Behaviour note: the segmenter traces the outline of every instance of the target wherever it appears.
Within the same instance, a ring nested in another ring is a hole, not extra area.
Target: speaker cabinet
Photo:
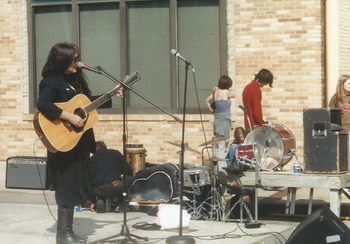
[[[304,130],[304,161],[305,165],[304,173],[333,173],[348,172],[350,167],[349,152],[349,134],[340,132],[340,110],[316,109],[305,109],[303,114]]]
[[[25,189],[33,189],[33,190],[37,189],[44,190],[48,189],[49,184],[48,177],[46,158],[42,157],[10,157],[7,159],[6,170],[6,188]]]
[[[285,244],[323,244],[329,243],[346,244],[350,244],[350,231],[348,227],[326,206],[322,206],[316,211],[297,226]]]

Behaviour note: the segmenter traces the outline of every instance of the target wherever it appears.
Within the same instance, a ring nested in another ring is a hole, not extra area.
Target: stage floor
[[[34,204],[4,203],[0,203],[0,243],[14,244],[17,243],[34,243],[38,244],[55,243],[56,224],[46,205]],[[253,229],[246,229],[243,224],[239,224],[235,222],[226,223],[222,222],[206,221],[191,221],[189,227],[183,228],[183,235],[189,235],[193,237],[197,243],[223,244],[228,243],[244,244],[251,243],[284,243],[294,229],[298,224],[297,222],[267,221],[260,221],[264,224],[259,228]],[[118,243],[118,239],[123,239],[123,237],[109,239],[113,236],[120,233],[123,222],[123,213],[95,213],[85,209],[80,212],[76,212],[74,220],[74,229],[75,233],[82,237],[87,239],[89,243]],[[127,224],[131,234],[149,238],[148,242],[138,240],[138,243],[166,243],[166,238],[178,235],[178,229],[166,230],[141,230],[133,228],[132,225],[139,223],[153,223],[156,217],[138,212],[129,212],[127,215]],[[55,205],[49,205],[50,209],[55,217],[57,209]]]

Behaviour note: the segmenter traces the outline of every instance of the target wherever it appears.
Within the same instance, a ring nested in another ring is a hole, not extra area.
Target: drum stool
[[[254,220],[249,208],[248,204],[244,201],[243,197],[249,196],[249,198],[252,198],[252,191],[248,189],[244,188],[243,187],[242,189],[240,185],[238,186],[240,187],[228,186],[228,193],[233,195],[234,194],[236,196],[231,197],[229,201],[229,203],[231,203],[233,199],[237,199],[235,203],[234,203],[232,207],[229,205],[230,208],[225,216],[225,220],[230,219],[230,215],[235,209],[238,205],[239,203],[239,217],[240,223],[243,223],[244,215],[244,210],[245,210],[247,217],[247,222],[251,222]]]

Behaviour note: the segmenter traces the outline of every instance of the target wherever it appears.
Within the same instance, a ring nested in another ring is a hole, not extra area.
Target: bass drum
[[[275,170],[282,167],[289,162],[292,158],[295,152],[296,146],[295,142],[295,138],[290,130],[285,127],[286,126],[275,124],[270,125],[272,126],[261,126],[254,129],[247,135],[244,141],[245,144],[253,144],[256,146],[257,154],[257,160],[262,162],[260,166],[262,170]]]

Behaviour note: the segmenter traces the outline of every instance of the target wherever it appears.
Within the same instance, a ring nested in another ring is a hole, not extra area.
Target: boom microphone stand
[[[183,193],[184,181],[183,177],[184,173],[183,174],[184,168],[184,153],[185,147],[184,138],[185,128],[186,104],[187,90],[188,70],[189,66],[191,66],[193,71],[195,70],[194,69],[192,65],[188,60],[184,58],[175,49],[171,49],[171,53],[185,62],[185,76],[184,89],[183,112],[182,135],[181,141],[180,162],[179,169],[180,167],[180,177],[179,198],[180,202],[179,225],[179,235],[177,236],[172,236],[167,238],[166,243],[169,244],[194,244],[195,242],[194,238],[191,236],[183,236],[182,234],[183,222],[182,224],[183,215],[182,211],[183,205]]]
[[[159,109],[173,118],[177,121],[181,123],[181,120],[175,116],[171,114],[164,109],[155,104],[123,82],[120,81],[104,70],[100,65],[95,68],[89,70],[91,70],[106,77],[110,79],[115,83],[118,83],[123,86],[123,155],[125,160],[126,154],[126,122],[127,106],[126,100],[128,91],[132,91],[137,95],[142,98],[155,107]],[[119,234],[103,239],[102,242],[107,240],[112,239],[119,237],[123,237],[125,238],[120,240],[120,243],[129,243],[130,240],[133,244],[138,242],[134,239],[132,237],[146,241],[148,241],[148,237],[141,237],[134,234],[131,234],[127,225],[127,190],[125,176],[126,175],[122,176],[123,186],[123,222],[121,230]]]

